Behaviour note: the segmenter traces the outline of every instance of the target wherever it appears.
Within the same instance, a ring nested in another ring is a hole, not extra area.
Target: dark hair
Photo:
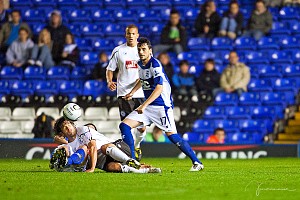
[[[266,2],[263,0],[258,0],[254,3],[256,4],[257,3],[264,3],[262,4],[266,5]]]
[[[105,54],[106,55],[108,54],[104,51],[100,51],[98,55],[98,57],[99,57]]]
[[[152,47],[150,40],[144,37],[140,37],[138,40],[137,48],[138,47],[139,47],[143,44],[147,44],[147,45],[149,48],[150,50]]]
[[[28,34],[29,34],[29,30],[28,29],[24,27],[20,27],[18,33],[21,33],[19,32],[24,31]]]
[[[214,59],[210,58],[209,58],[205,60],[204,64],[209,63],[213,64],[214,66],[215,64],[215,63]]]
[[[229,7],[231,7],[231,5],[236,4],[239,6],[239,5],[238,1],[234,0],[233,0],[229,3]]]
[[[207,0],[201,7],[200,12],[206,13],[206,7],[207,7],[209,3],[214,2],[214,0]]]
[[[15,10],[12,10],[11,14],[14,13],[18,13],[21,17],[21,11],[17,9],[13,9]]]
[[[214,131],[214,133],[215,135],[217,131],[224,131],[224,132],[226,131],[222,128],[216,128]]]
[[[180,68],[182,65],[189,65],[189,62],[186,60],[181,60],[179,63]]]
[[[55,136],[56,135],[61,135],[62,129],[61,131],[61,127],[64,121],[68,121],[63,117],[61,117],[55,121],[54,128],[53,128]]]
[[[172,10],[171,8],[170,15],[175,14],[181,15],[180,14],[178,10],[173,8]]]
[[[69,32],[69,33],[66,34],[66,36],[69,35],[71,36],[72,44],[76,43],[75,42],[75,39],[73,34]]]

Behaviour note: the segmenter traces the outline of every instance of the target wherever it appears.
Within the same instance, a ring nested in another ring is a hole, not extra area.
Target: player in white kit
[[[123,44],[116,47],[112,52],[111,58],[107,67],[106,75],[108,88],[112,91],[117,90],[118,103],[120,115],[121,120],[124,120],[126,116],[143,103],[144,99],[144,95],[142,89],[137,90],[129,101],[122,98],[131,91],[135,84],[135,81],[138,77],[138,67],[137,62],[139,58],[136,45],[137,45],[137,40],[139,36],[138,27],[134,25],[130,25],[126,27],[125,39],[126,37],[126,43]],[[131,149],[131,154],[132,158],[140,159],[141,153],[140,144],[146,134],[145,127],[140,127],[136,130],[134,130],[135,141],[134,145],[128,143],[134,140],[124,140],[128,145],[135,148]],[[113,72],[118,69],[117,83],[113,81]]]
[[[143,165],[142,166],[136,161],[128,156],[130,153],[129,147],[121,140],[113,141],[95,130],[87,126],[81,126],[75,127],[74,123],[67,120],[62,117],[57,120],[54,128],[56,133],[68,138],[68,144],[60,145],[54,152],[50,162],[50,168],[57,168],[61,171],[83,171],[87,168],[86,172],[93,172],[97,168],[110,172],[121,172],[126,173],[130,172],[137,173],[159,173],[162,171],[158,168],[152,168],[151,166]]]
[[[173,102],[171,94],[171,86],[160,62],[152,56],[152,49],[150,41],[145,38],[140,38],[137,46],[140,59],[138,63],[139,67],[139,77],[136,81],[136,86],[123,98],[128,99],[132,98],[135,92],[142,88],[146,99],[145,102],[134,111],[127,116],[119,126],[123,136],[130,138],[131,133],[131,129],[143,125],[145,126],[153,123],[165,132],[169,139],[184,153],[192,160],[193,165],[190,171],[199,171],[204,168],[203,164],[198,159],[188,143],[177,133],[173,113]]]

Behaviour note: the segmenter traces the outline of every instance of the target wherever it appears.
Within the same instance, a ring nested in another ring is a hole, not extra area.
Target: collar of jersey
[[[138,61],[140,62],[140,67],[143,69],[148,69],[152,66],[151,65],[153,58],[153,56],[151,56],[151,57],[147,64],[145,65],[143,65],[142,61]]]

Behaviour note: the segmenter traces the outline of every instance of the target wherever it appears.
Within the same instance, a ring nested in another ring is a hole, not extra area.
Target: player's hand
[[[209,31],[209,27],[210,26],[206,25],[204,27],[204,33],[208,33]]]
[[[132,93],[129,93],[127,94],[122,98],[126,100],[131,100],[133,95]]]
[[[144,104],[140,105],[137,109],[136,107],[136,111],[139,113],[137,114],[142,114],[144,112],[145,108],[143,105]]]
[[[84,172],[91,173],[92,173],[96,170],[94,169],[89,169]]]
[[[117,86],[116,87],[116,82],[111,81],[113,82],[108,82],[108,85],[107,83],[108,88],[112,91],[116,90]]]
[[[226,88],[225,91],[227,93],[232,93],[234,90],[231,88]]]

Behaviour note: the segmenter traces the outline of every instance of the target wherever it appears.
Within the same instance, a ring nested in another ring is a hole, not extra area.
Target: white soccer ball
[[[81,116],[82,112],[80,106],[74,103],[70,103],[66,104],[63,108],[63,114],[64,118],[68,119],[66,120],[74,121],[79,120],[77,119]]]

